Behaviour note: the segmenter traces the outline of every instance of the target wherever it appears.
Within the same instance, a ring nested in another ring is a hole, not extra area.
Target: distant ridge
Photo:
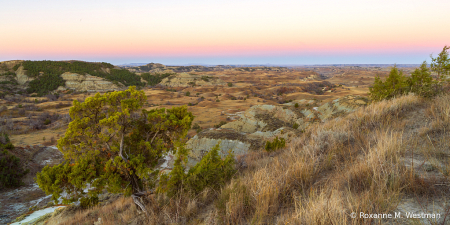
[[[314,66],[322,66],[327,67],[332,66],[341,67],[350,66],[369,67],[390,67],[395,65],[398,67],[418,67],[422,64],[315,64],[311,65],[302,65],[307,67]]]
[[[125,64],[118,64],[115,66],[140,66],[148,64],[149,63],[129,63]]]
[[[350,67],[348,66],[357,67],[391,67],[395,65],[398,67],[419,67],[421,64],[272,64],[268,63],[264,64],[215,64],[195,63],[189,63],[185,64],[163,64],[169,66],[200,66],[211,67],[220,66],[243,67],[328,67],[332,66],[341,67]],[[141,66],[149,64],[147,63],[127,63],[125,64],[119,64],[116,66],[126,67]]]

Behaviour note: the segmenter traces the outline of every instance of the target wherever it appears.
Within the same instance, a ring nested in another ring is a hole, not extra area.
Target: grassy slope
[[[171,199],[161,196],[151,196],[148,205],[150,212],[150,218],[137,214],[129,199],[116,201],[108,206],[93,208],[89,210],[61,214],[57,223],[66,224],[93,224],[100,216],[104,224],[173,224],[198,224],[203,223],[248,224],[363,224],[393,222],[386,220],[351,218],[350,212],[383,213],[398,212],[406,200],[414,201],[408,206],[420,210],[427,209],[428,205],[441,205],[441,221],[428,220],[439,225],[449,213],[450,208],[445,197],[448,193],[450,162],[449,142],[450,134],[450,95],[437,98],[432,101],[426,101],[411,95],[388,101],[384,101],[362,108],[342,118],[310,127],[303,136],[291,141],[286,148],[270,155],[264,152],[254,152],[239,160],[240,170],[234,179],[218,193],[207,190],[195,198],[184,195]],[[394,222],[415,222],[405,219]],[[57,221],[56,217],[47,224]]]

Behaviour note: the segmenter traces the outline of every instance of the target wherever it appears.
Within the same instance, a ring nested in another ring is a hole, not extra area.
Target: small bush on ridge
[[[286,143],[284,138],[280,138],[276,137],[272,142],[268,141],[266,142],[265,149],[266,151],[271,152],[275,151],[284,147],[285,147]]]

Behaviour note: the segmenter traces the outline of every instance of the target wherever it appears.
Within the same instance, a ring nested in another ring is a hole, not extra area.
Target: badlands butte
[[[195,116],[194,127],[188,134],[189,140],[188,145],[192,150],[192,159],[197,159],[220,140],[221,152],[225,153],[233,148],[236,154],[245,153],[249,149],[257,150],[263,147],[265,141],[279,135],[287,138],[298,135],[312,123],[321,121],[341,115],[367,103],[368,87],[376,75],[386,76],[390,68],[384,67],[332,66],[328,67],[296,68],[279,67],[193,66],[167,66],[156,63],[133,67],[121,67],[97,63],[90,63],[75,61],[60,62],[62,65],[51,65],[58,62],[43,61],[33,63],[18,60],[0,62],[0,85],[2,126],[9,131],[12,143],[17,146],[48,145],[49,141],[56,140],[64,133],[69,119],[68,112],[73,100],[83,101],[87,97],[92,96],[96,93],[123,90],[132,83],[142,89],[148,97],[147,109],[186,105]],[[32,82],[38,83],[36,90],[50,86],[46,92],[32,92]],[[54,75],[49,82],[35,82],[46,79],[46,70]],[[123,77],[117,76],[118,71],[122,71]],[[55,86],[55,77],[61,81]],[[44,124],[48,118],[51,123]],[[146,80],[146,75],[153,76]]]
[[[36,210],[51,205],[49,197],[37,187],[33,178],[45,165],[54,165],[63,161],[62,154],[54,147],[58,139],[63,136],[71,119],[68,114],[74,100],[81,101],[97,93],[125,90],[129,86],[137,86],[147,97],[146,110],[186,105],[195,118],[187,135],[187,146],[190,150],[187,166],[192,168],[213,147],[220,143],[219,155],[224,156],[231,150],[239,161],[241,176],[246,170],[258,168],[264,165],[271,169],[271,160],[289,163],[287,153],[268,153],[264,150],[266,142],[283,137],[291,149],[310,138],[326,149],[335,144],[342,146],[352,143],[374,145],[381,143],[371,139],[363,143],[353,131],[343,131],[342,135],[336,131],[320,136],[313,136],[320,125],[338,122],[342,118],[357,118],[354,113],[364,113],[371,103],[368,97],[369,88],[377,75],[384,79],[389,73],[390,67],[386,65],[344,65],[280,67],[256,66],[169,66],[155,63],[139,66],[116,66],[106,63],[92,63],[77,61],[15,61],[0,62],[0,131],[8,133],[14,148],[11,153],[19,157],[25,168],[31,169],[24,179],[25,186],[13,190],[1,189],[0,223],[7,223],[27,212],[31,206]],[[34,224],[102,224],[137,224],[146,224],[143,215],[121,208],[133,205],[129,199],[106,193],[100,197],[100,209],[85,212],[75,205],[36,220]],[[154,224],[183,224],[222,223],[218,220],[221,208],[205,194],[205,199],[190,200],[186,203],[179,203],[181,208],[193,207],[198,209],[179,216],[167,211],[167,217],[157,214]],[[395,123],[394,130],[401,126],[410,125],[405,132],[392,134],[397,138],[411,138],[419,132],[418,121],[425,127],[432,125],[423,115],[428,105],[417,99],[406,99],[407,103],[392,103],[393,107],[380,110],[381,115],[386,110],[401,110],[388,113],[386,118],[396,113],[400,123]],[[283,213],[296,224],[288,209],[284,212],[268,209],[253,209],[254,217],[239,214],[239,209],[228,209],[231,213],[225,219],[227,224],[248,223],[267,224],[283,221]],[[444,184],[445,176],[438,175],[440,161],[430,161],[434,153],[427,155],[416,152],[417,157],[404,163],[410,165],[415,159],[419,164],[408,167],[421,171],[422,177],[429,178],[428,172],[435,173],[432,178]],[[394,207],[384,211],[418,212],[431,206],[429,202],[422,202],[423,195],[415,198],[408,195]],[[315,200],[319,208],[327,204],[326,198],[330,199],[329,208],[331,215],[320,214],[316,217],[338,217],[340,204],[345,204],[335,191]],[[159,165],[161,171],[169,172],[173,167],[175,155],[167,155]],[[428,200],[435,200],[436,208],[444,212],[449,201],[438,199],[444,195],[434,194]],[[127,218],[114,220],[104,217],[109,213],[103,210],[111,206],[110,212],[127,215]],[[417,67],[409,65],[396,65],[408,76]],[[323,187],[319,183],[337,185],[324,178],[317,182],[318,190]],[[415,104],[418,111],[409,115],[412,119],[404,115]],[[336,152],[329,156],[330,163],[342,153]],[[305,214],[304,205],[294,209]],[[418,143],[409,143],[413,153]],[[360,126],[378,126],[376,122],[364,124]],[[279,179],[268,175],[259,179]],[[438,142],[434,132],[429,139]],[[284,205],[282,199],[271,205]],[[439,186],[437,193],[448,193]],[[309,218],[313,221],[320,223],[320,219]],[[279,188],[290,188],[279,183]],[[329,175],[326,169],[321,175]],[[370,208],[359,209],[375,210],[380,208]],[[365,222],[358,219],[356,224]],[[255,190],[250,184],[248,189]],[[448,136],[445,130],[442,136]]]
[[[22,60],[0,62],[0,99],[3,128],[8,129],[13,144],[19,146],[31,146],[44,143],[43,138],[47,141],[64,133],[68,112],[73,100],[82,100],[99,92],[106,92],[126,89],[129,85],[136,85],[144,91],[148,98],[146,109],[187,105],[195,117],[193,124],[197,124],[203,130],[207,131],[221,123],[229,123],[223,127],[240,132],[252,133],[257,132],[273,132],[280,128],[289,129],[297,122],[299,132],[312,122],[336,116],[367,103],[368,86],[372,83],[375,75],[386,76],[390,69],[386,67],[357,67],[353,66],[339,67],[334,66],[309,68],[263,67],[244,67],[222,66],[209,67],[201,66],[169,66],[153,63],[142,66],[121,68],[116,66],[74,61],[60,62],[64,64],[78,64],[86,69],[73,68],[63,65],[49,66],[50,61],[42,61],[30,66],[33,72],[28,72]],[[28,124],[41,118],[45,120],[53,116],[49,124],[32,126]],[[53,77],[47,78],[44,67],[52,67]],[[187,136],[192,137],[198,133],[193,128]],[[281,113],[280,117],[272,117],[277,112]],[[153,76],[146,80],[145,74]],[[128,72],[118,75],[117,71]],[[117,74],[111,74],[112,69]],[[35,90],[47,89],[41,92]],[[45,78],[50,81],[42,82]],[[262,124],[257,124],[257,120]]]

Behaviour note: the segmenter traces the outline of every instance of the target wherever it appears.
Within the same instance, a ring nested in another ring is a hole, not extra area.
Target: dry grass
[[[51,140],[48,140],[42,143],[44,146],[49,146],[56,145],[57,143],[57,141],[55,137],[54,136],[49,139]]]
[[[443,125],[445,124],[446,125],[450,124],[450,95],[448,94],[440,96],[434,101],[429,110],[430,114],[434,117],[435,120],[440,121]]]
[[[65,217],[60,220],[57,224],[68,225],[93,224],[98,221],[98,218],[101,218],[102,223],[101,224],[105,225],[128,224],[134,220],[135,220],[138,215],[136,208],[130,197],[126,198],[122,197],[110,204],[108,204],[102,207],[98,206],[85,210],[76,211],[74,215],[70,216],[69,218]]]
[[[426,159],[431,164],[431,168],[425,168],[429,170],[437,170],[441,174],[447,178],[450,178],[450,142],[448,141],[450,137],[450,94],[437,97],[427,110],[426,113],[431,119],[431,125],[422,129],[420,135],[422,139],[423,145],[420,152]]]
[[[170,199],[162,195],[151,197],[148,203],[149,217],[137,216],[134,207],[129,199],[103,208],[94,208],[78,214],[74,224],[92,223],[101,217],[105,224],[122,224],[134,217],[142,224],[374,224],[390,222],[385,219],[364,219],[359,217],[359,212],[370,213],[393,213],[406,195],[426,197],[436,193],[434,186],[441,180],[423,178],[416,170],[421,167],[405,165],[404,159],[408,157],[415,158],[417,153],[437,167],[437,171],[445,175],[448,183],[448,172],[450,168],[448,135],[450,104],[450,96],[437,97],[430,105],[412,94],[388,101],[384,101],[361,108],[343,118],[334,119],[322,124],[317,124],[307,130],[302,137],[292,140],[286,148],[275,153],[255,152],[239,159],[240,170],[236,177],[218,193],[207,190],[197,196],[182,194]],[[416,132],[409,128],[406,118],[409,112],[429,106],[426,113],[430,120],[430,127]],[[350,216],[352,212],[357,212],[357,219]],[[424,144],[419,137],[430,142]],[[116,216],[111,213],[121,211]]]
[[[409,172],[399,159],[404,153],[401,129],[405,125],[394,126],[404,115],[407,111],[424,103],[418,97],[410,95],[389,101],[385,101],[362,108],[344,118],[332,120],[324,124],[311,127],[304,136],[291,142],[290,146],[264,166],[249,172],[240,178],[243,186],[247,189],[251,207],[244,208],[237,206],[230,206],[234,202],[239,202],[236,198],[243,199],[242,194],[234,195],[229,195],[227,209],[221,213],[227,224],[241,223],[264,224],[268,223],[321,224],[357,224],[371,222],[367,220],[350,219],[350,212],[370,212],[387,213],[393,210],[400,198],[401,193],[411,189],[415,182],[415,176],[410,176]],[[234,189],[231,183],[224,191]]]
[[[193,215],[197,213],[199,209],[197,203],[198,200],[196,198],[192,198],[187,194],[180,194],[173,198],[168,198],[164,195],[160,195],[155,198],[152,198],[149,204],[148,203],[150,217],[146,219],[147,224],[184,224],[188,223]]]

